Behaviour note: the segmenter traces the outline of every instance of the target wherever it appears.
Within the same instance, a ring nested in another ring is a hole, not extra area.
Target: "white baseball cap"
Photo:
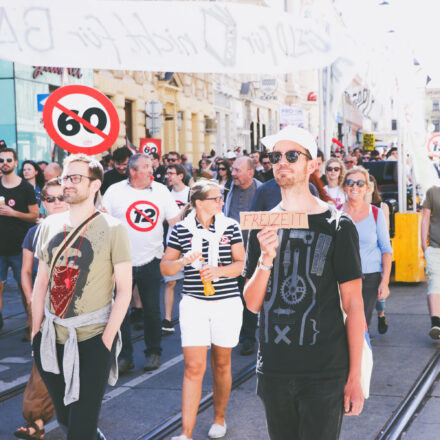
[[[313,159],[317,159],[317,145],[315,139],[312,134],[308,131],[302,128],[294,126],[287,126],[274,135],[267,136],[261,139],[261,142],[271,151],[272,151],[277,142],[285,140],[294,142],[300,145],[306,149],[310,154]]]
[[[233,151],[229,151],[225,154],[225,158],[228,159],[236,159],[236,153],[232,152]]]

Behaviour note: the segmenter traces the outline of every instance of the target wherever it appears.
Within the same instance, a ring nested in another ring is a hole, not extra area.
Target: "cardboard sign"
[[[308,221],[308,217],[306,213],[302,212],[287,211],[279,212],[264,211],[262,212],[240,212],[240,225],[243,230],[254,229],[262,229],[267,226],[271,226],[283,229],[309,229]]]

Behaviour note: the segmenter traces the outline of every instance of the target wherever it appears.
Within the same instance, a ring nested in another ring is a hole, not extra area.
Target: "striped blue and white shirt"
[[[184,265],[184,280],[182,293],[202,299],[211,300],[215,300],[239,296],[240,294],[236,277],[232,278],[221,278],[213,284],[215,290],[215,294],[211,296],[204,296],[204,287],[200,277],[200,273],[190,265]],[[235,244],[243,241],[241,231],[238,223],[234,222],[225,231],[220,241],[219,250],[219,266],[225,266],[233,263],[231,246]],[[180,222],[174,226],[168,241],[168,246],[177,250],[184,254],[191,251],[191,240],[193,236],[184,225]],[[202,244],[202,253],[205,261],[208,261],[208,251],[209,245],[207,241],[203,239]],[[196,225],[198,229],[203,229],[203,227],[196,218]],[[209,230],[215,233],[214,222],[210,226]]]

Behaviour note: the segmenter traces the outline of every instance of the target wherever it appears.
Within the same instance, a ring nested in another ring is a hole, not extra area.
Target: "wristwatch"
[[[258,268],[259,268],[266,271],[271,271],[273,267],[273,264],[269,266],[264,265],[262,261],[262,258],[261,255],[258,261]]]

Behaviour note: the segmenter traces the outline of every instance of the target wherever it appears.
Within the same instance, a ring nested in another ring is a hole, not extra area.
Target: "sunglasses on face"
[[[44,200],[49,203],[54,203],[58,198],[58,201],[62,202],[64,201],[64,197],[65,196],[62,195],[58,196],[50,197],[50,196],[45,198]]]
[[[224,171],[227,169],[224,167],[218,167],[218,170],[220,171]]]
[[[11,163],[15,160],[12,158],[8,158],[6,159],[0,158],[0,163],[5,163],[3,162]]]
[[[361,180],[355,181],[351,179],[347,179],[346,184],[349,187],[354,187],[356,184],[358,187],[362,187],[365,186],[366,182],[363,180]]]
[[[285,156],[287,161],[290,163],[294,163],[298,160],[300,155],[303,155],[309,159],[312,159],[311,156],[305,153],[299,151],[293,150],[289,151],[285,152],[287,153],[275,152],[269,152],[268,155],[269,159],[272,164],[276,164],[279,163],[283,155]]]
[[[174,158],[168,158],[168,160],[167,158],[168,162],[175,162],[178,160]]]
[[[345,164],[352,164],[355,162],[353,161],[345,161]]]
[[[325,169],[329,172],[335,171],[336,172],[340,171],[340,167],[332,167],[330,166]]]

